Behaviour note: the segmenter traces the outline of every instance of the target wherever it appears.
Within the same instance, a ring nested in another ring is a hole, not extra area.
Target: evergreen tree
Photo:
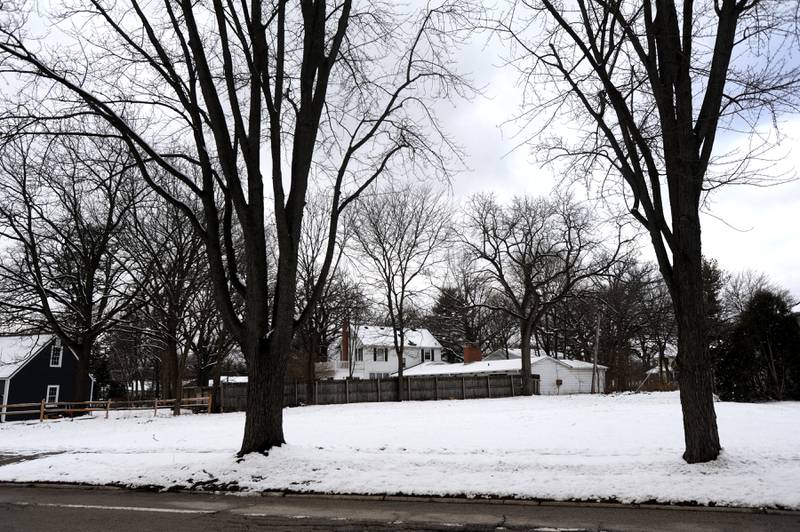
[[[790,303],[781,294],[761,289],[753,295],[742,313],[737,319],[731,331],[713,351],[715,358],[717,391],[723,399],[741,401],[772,399],[776,400],[800,398],[800,325],[790,311]]]

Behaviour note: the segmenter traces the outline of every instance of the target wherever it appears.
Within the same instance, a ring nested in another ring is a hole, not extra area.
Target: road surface
[[[580,505],[508,501],[479,502],[453,499],[340,497],[304,495],[282,495],[249,496],[151,492],[71,487],[33,487],[0,484],[0,529],[7,531],[117,531],[168,530],[176,532],[256,530],[347,531],[370,530],[380,531],[401,530],[483,531],[506,530],[635,531],[716,531],[731,530],[800,531],[800,512],[760,512],[741,510],[636,507],[620,505]]]

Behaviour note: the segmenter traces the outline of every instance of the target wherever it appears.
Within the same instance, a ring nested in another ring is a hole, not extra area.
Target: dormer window
[[[60,368],[62,363],[63,350],[63,346],[60,339],[56,339],[53,343],[51,348],[50,367]]]

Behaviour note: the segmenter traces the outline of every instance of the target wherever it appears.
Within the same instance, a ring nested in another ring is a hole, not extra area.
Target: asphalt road
[[[435,530],[458,531],[520,530],[619,531],[721,531],[726,530],[800,531],[800,512],[766,512],[712,509],[635,507],[620,505],[576,505],[506,501],[480,502],[451,499],[330,497],[307,495],[277,495],[251,496],[169,493],[69,487],[37,487],[0,485],[0,531],[118,531],[167,530],[175,532],[258,530],[345,531]]]

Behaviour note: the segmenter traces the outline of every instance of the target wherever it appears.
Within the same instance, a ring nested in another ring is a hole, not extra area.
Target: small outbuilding
[[[592,377],[594,365],[589,362],[567,359],[558,359],[548,356],[531,356],[531,373],[539,382],[539,395],[563,395],[592,393]],[[506,359],[484,360],[460,364],[449,364],[441,362],[429,362],[404,370],[405,377],[440,375],[452,375],[475,376],[491,374],[520,374],[522,365],[521,357]],[[607,366],[597,365],[597,379],[596,392],[601,393],[605,392],[605,377]]]
[[[0,406],[0,422],[6,421],[7,405],[45,401],[49,403],[91,400],[94,389],[94,380],[88,373],[80,378],[86,378],[88,395],[81,397],[76,397],[79,367],[77,356],[54,335],[42,334],[40,335],[8,336],[0,336]],[[9,415],[9,421],[23,418]]]

